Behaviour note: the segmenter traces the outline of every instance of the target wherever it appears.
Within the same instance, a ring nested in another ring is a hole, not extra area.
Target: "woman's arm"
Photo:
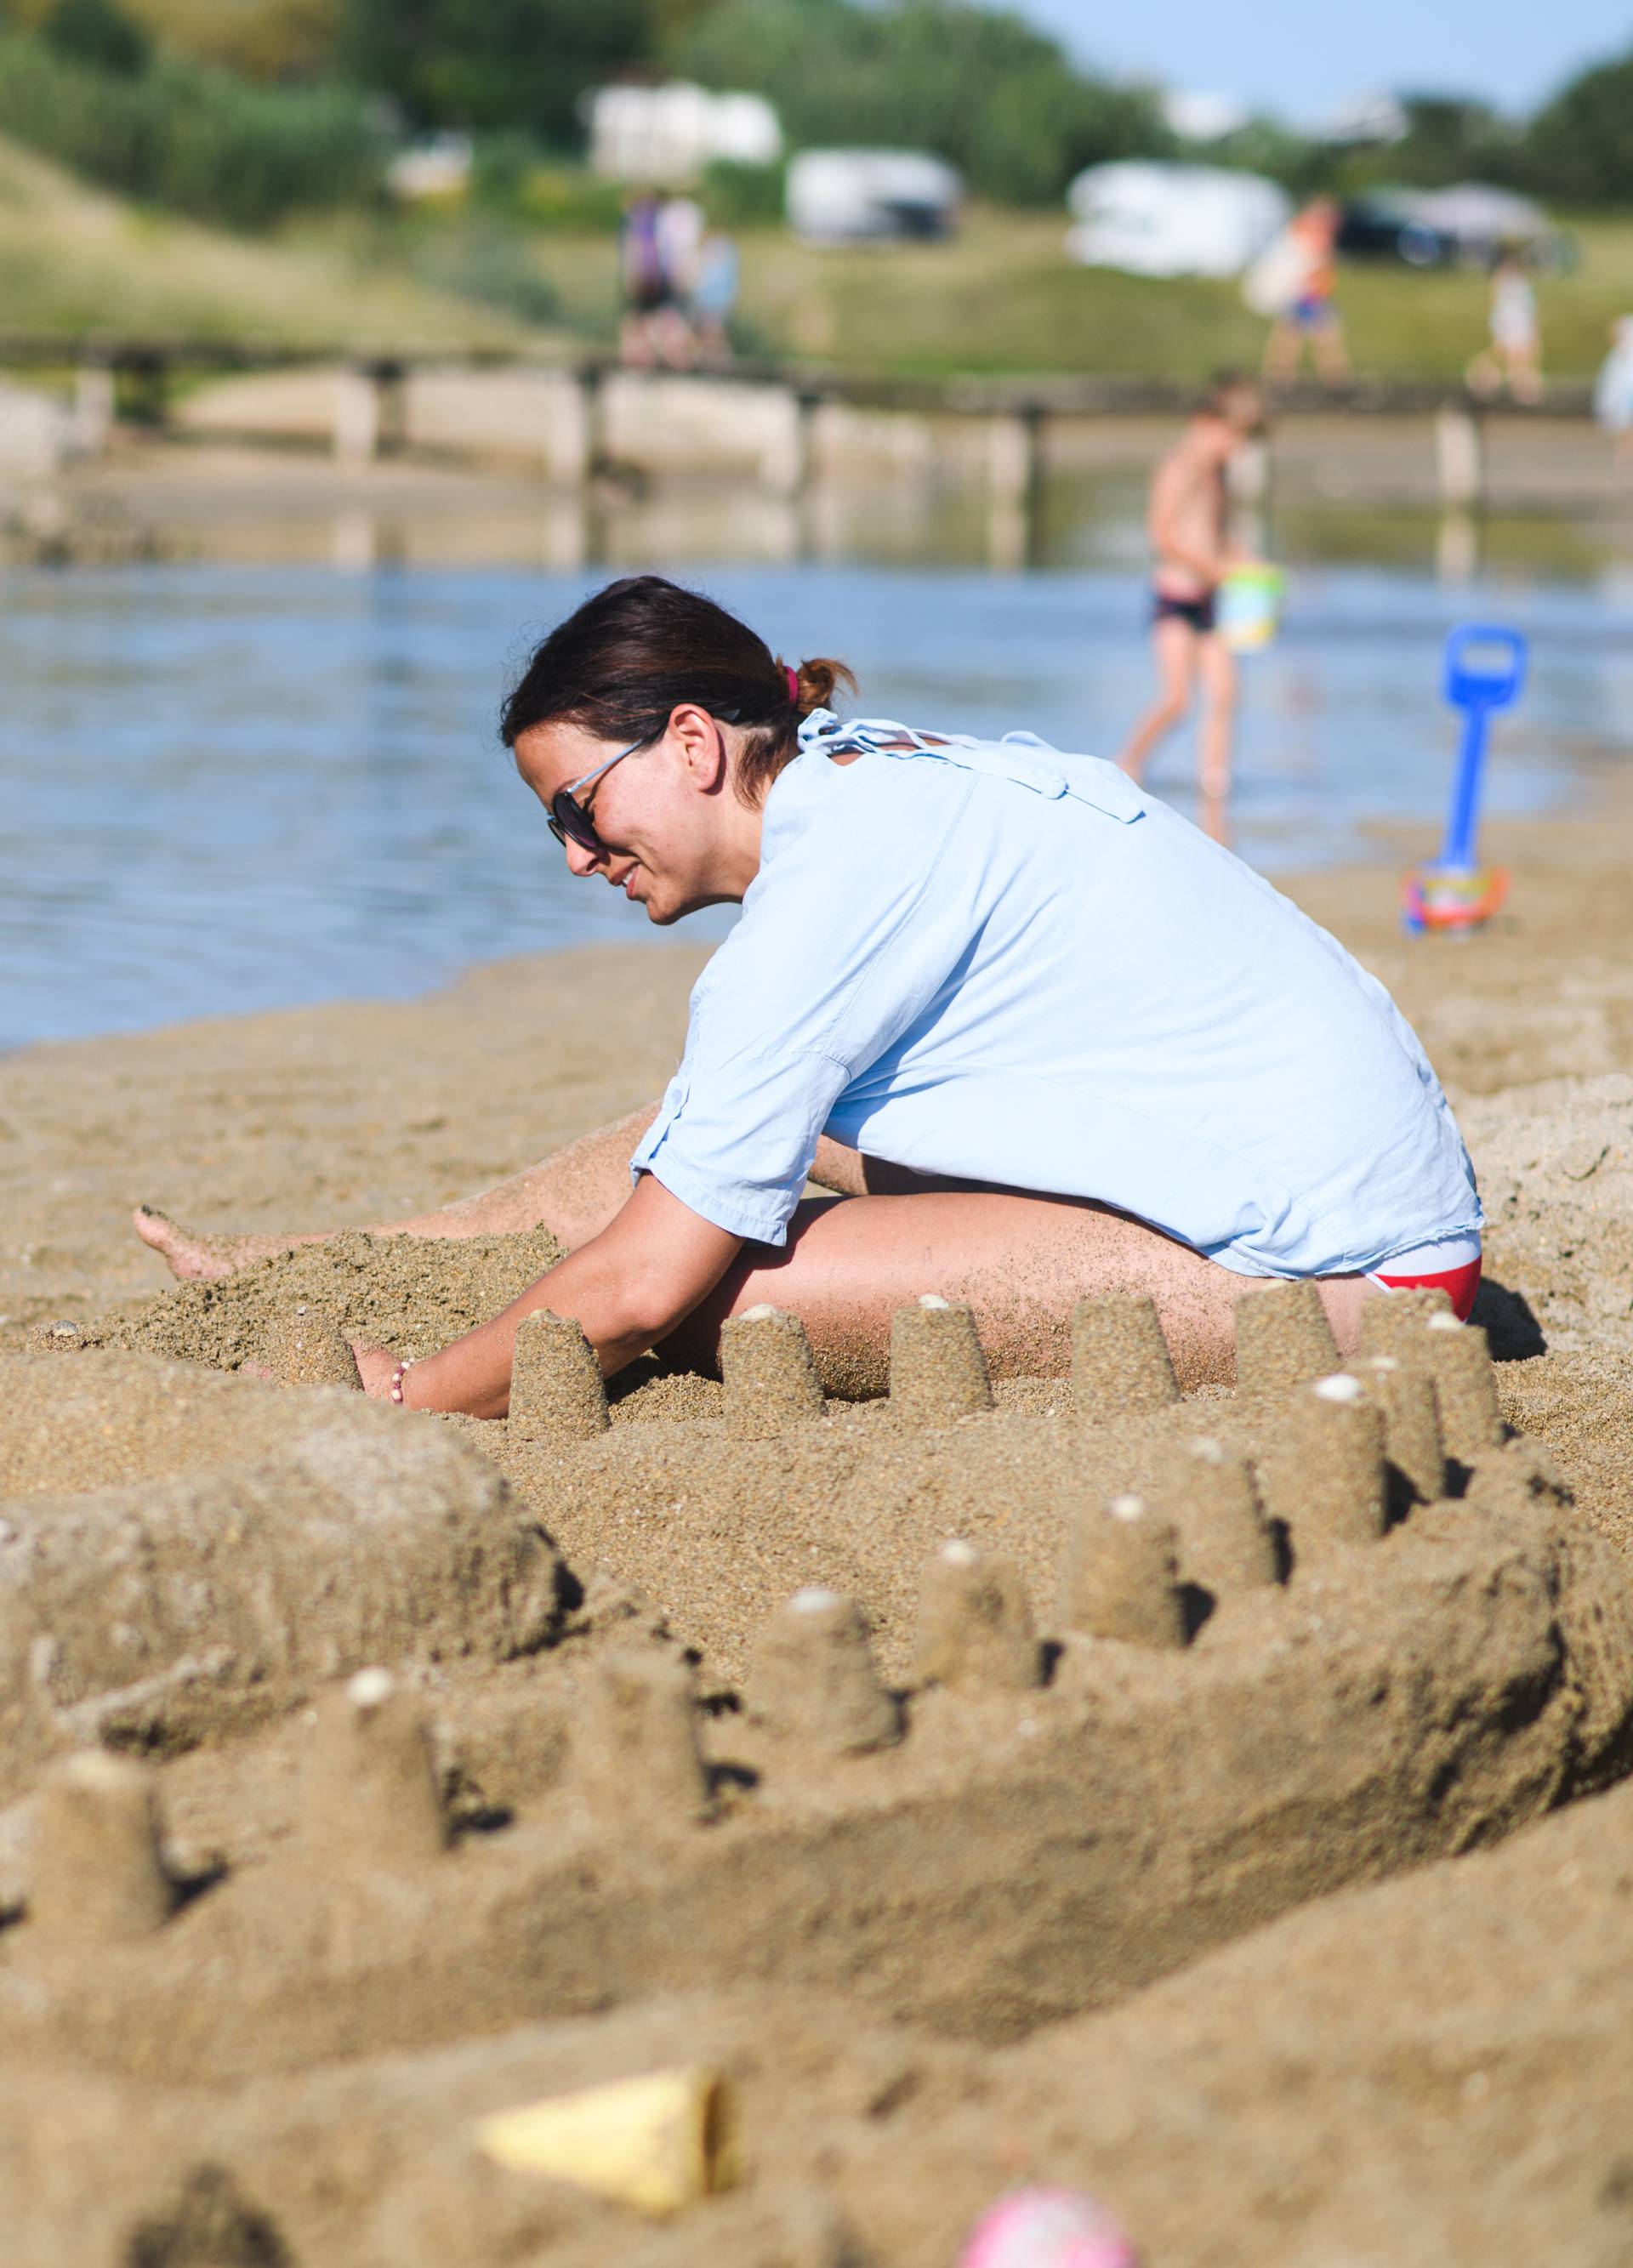
[[[533,1285],[500,1314],[409,1370],[404,1383],[405,1405],[497,1418],[507,1413],[516,1329],[527,1316],[543,1308],[579,1321],[608,1376],[670,1333],[716,1285],[741,1248],[743,1240],[714,1226],[681,1202],[650,1174],[644,1174],[620,1212],[606,1228]],[[395,1360],[373,1349],[358,1352],[359,1373],[370,1395],[388,1395]]]

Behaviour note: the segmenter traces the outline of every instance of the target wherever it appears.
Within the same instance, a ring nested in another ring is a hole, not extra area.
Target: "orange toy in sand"
[[[1439,858],[1409,869],[1403,884],[1402,922],[1407,932],[1468,932],[1495,915],[1506,897],[1509,878],[1506,870],[1480,865],[1476,858],[1479,801],[1490,715],[1517,701],[1526,679],[1526,647],[1522,635],[1506,628],[1474,624],[1454,629],[1447,640],[1443,694],[1449,703],[1463,711],[1464,726],[1446,833]]]

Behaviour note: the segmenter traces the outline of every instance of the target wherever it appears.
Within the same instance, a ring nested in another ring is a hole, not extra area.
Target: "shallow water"
[[[533,637],[602,578],[600,572],[457,571],[393,564],[359,571],[211,565],[13,571],[0,578],[0,1047],[350,995],[412,995],[475,961],[596,939],[652,935],[641,913],[600,884],[575,883],[493,736],[499,699]],[[1593,768],[1633,747],[1633,662],[1622,594],[1590,577],[1514,575],[1496,585],[1447,587],[1422,568],[1349,564],[1300,567],[1282,638],[1247,664],[1234,826],[1242,855],[1270,870],[1375,853],[1361,827],[1380,814],[1416,821],[1431,850],[1447,789],[1454,728],[1436,695],[1440,643],[1451,623],[1476,617],[1513,622],[1533,639],[1533,676],[1523,709],[1496,732],[1487,809],[1509,815],[1567,806]],[[1021,572],[855,563],[706,568],[693,578],[752,618],[781,652],[835,652],[858,669],[865,712],[978,730],[1029,726],[1063,747],[1112,754],[1150,691],[1142,579],[1131,564]],[[1158,757],[1151,784],[1187,809],[1193,751],[1183,735]],[[698,934],[724,929],[718,911],[697,918]]]

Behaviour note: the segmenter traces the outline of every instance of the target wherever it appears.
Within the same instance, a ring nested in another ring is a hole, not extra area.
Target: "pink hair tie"
[[[794,667],[785,663],[783,666],[788,686],[788,693],[791,703],[797,706],[799,703],[800,694],[798,674]]]

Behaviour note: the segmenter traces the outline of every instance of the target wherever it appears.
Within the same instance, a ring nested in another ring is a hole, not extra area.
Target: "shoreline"
[[[689,955],[698,969],[722,941],[646,929],[626,939],[597,939],[467,961],[415,990],[403,992],[338,992],[248,1010],[225,1009],[209,1014],[0,1044],[0,1066],[40,1051],[85,1049],[330,1011],[404,1008],[430,1003],[473,983],[503,983],[506,971],[540,973],[581,955],[628,954],[636,960],[652,952]],[[1432,856],[1439,838],[1439,822],[1363,814],[1352,823],[1355,836],[1371,846],[1371,856],[1341,858],[1322,865],[1255,863],[1253,870],[1327,927],[1354,922],[1363,926],[1371,951],[1385,950],[1389,920],[1380,924],[1368,896],[1381,897],[1398,932],[1399,887],[1368,892],[1385,874],[1397,880],[1408,864]],[[1588,757],[1559,783],[1546,808],[1534,815],[1487,821],[1482,827],[1482,846],[1493,864],[1519,865],[1543,829],[1566,829],[1560,843],[1568,852],[1573,829],[1595,838],[1601,826],[1633,823],[1633,755],[1622,758]],[[1595,808],[1562,816],[1557,807],[1573,789],[1590,788]],[[1422,940],[1427,949],[1457,949],[1469,939]],[[1506,909],[1484,934],[1502,933]],[[1330,897],[1333,919],[1319,909]]]

